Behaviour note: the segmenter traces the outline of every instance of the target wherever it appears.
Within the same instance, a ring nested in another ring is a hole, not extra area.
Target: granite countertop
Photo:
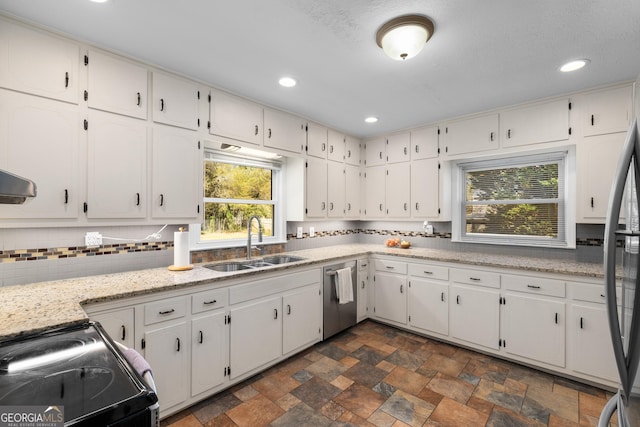
[[[503,268],[516,268],[521,270],[564,274],[587,277],[603,277],[602,264],[584,263],[554,259],[482,254],[478,252],[461,252],[421,248],[402,249],[398,248],[387,248],[381,245],[352,244],[296,251],[287,254],[303,257],[303,261],[255,270],[244,270],[232,273],[215,272],[197,264],[193,270],[176,272],[161,268],[60,280],[0,288],[2,307],[0,314],[0,340],[27,334],[80,323],[89,320],[83,305],[114,300],[203,284],[215,283],[243,277],[254,277],[266,271],[277,271],[308,265],[331,262],[340,259],[374,254],[410,257],[420,260],[460,263],[479,266]]]

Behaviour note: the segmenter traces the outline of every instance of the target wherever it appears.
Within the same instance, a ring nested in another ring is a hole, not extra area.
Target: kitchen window
[[[274,243],[283,240],[284,225],[282,208],[282,174],[281,163],[275,159],[252,158],[245,155],[233,155],[212,150],[205,150],[203,170],[203,192],[204,218],[202,224],[191,226],[192,236],[192,243],[196,244],[197,248],[242,246],[247,244],[247,226],[249,218],[255,215],[260,218],[263,234],[263,243]],[[258,236],[258,222],[252,221],[252,236]],[[198,236],[197,241],[194,242],[194,234]]]
[[[575,203],[569,191],[570,184],[573,180],[573,151],[562,151],[485,160],[463,161],[457,163],[454,187],[457,191],[452,228],[453,241],[480,243],[569,248],[575,248]]]

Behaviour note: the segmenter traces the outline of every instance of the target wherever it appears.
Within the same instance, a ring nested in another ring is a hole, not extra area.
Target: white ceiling
[[[634,78],[640,71],[640,0],[251,0],[110,0],[102,5],[85,0],[0,0],[0,11],[26,21],[41,24],[84,41],[131,56],[274,107],[280,108],[362,138],[457,116]],[[435,34],[417,57],[401,62],[389,59],[375,43],[375,32],[386,20],[407,13],[427,14],[435,23]],[[572,74],[561,74],[557,68],[568,59],[590,58],[590,66]],[[294,76],[299,82],[297,87],[285,90],[276,83],[282,75]],[[363,119],[370,114],[381,118],[376,125],[365,124]]]

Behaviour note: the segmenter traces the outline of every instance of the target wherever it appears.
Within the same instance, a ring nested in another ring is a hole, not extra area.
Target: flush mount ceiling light
[[[587,59],[579,59],[577,60],[573,60],[566,63],[561,66],[560,69],[561,72],[570,72],[578,70],[586,66],[590,61]]]
[[[371,123],[369,124],[376,123],[378,120],[378,118],[374,116],[369,116],[371,117],[367,117],[363,120],[367,123]]]
[[[418,54],[433,34],[434,30],[433,22],[425,16],[419,15],[405,15],[393,19],[384,24],[378,31],[376,35],[376,42],[388,56],[395,60],[403,60],[408,59]]]
[[[290,77],[283,77],[279,80],[279,84],[284,87],[288,87],[287,88],[296,86],[297,82],[294,78]]]

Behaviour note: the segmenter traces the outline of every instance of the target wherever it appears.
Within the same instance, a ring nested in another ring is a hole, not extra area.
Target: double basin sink
[[[219,272],[233,272],[245,270],[251,270],[285,264],[304,260],[304,258],[300,257],[285,255],[273,255],[275,256],[270,256],[259,259],[254,259],[205,265],[204,267]]]

